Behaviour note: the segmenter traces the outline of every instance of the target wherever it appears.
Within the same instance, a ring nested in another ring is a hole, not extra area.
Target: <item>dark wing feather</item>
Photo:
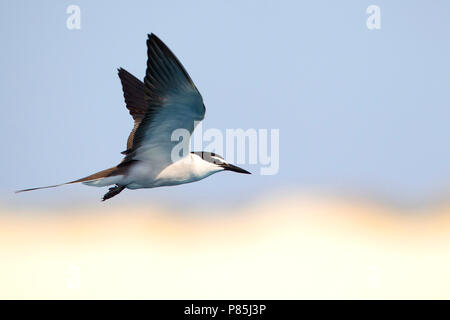
[[[145,116],[140,122],[135,132],[132,143],[132,148],[127,151],[127,156],[123,161],[127,161],[137,158],[149,159],[157,153],[166,161],[175,142],[171,141],[170,133],[179,128],[187,129],[191,134],[194,129],[196,121],[200,121],[204,118],[205,108],[200,94],[184,68],[179,61],[166,45],[152,33],[147,40],[148,52],[147,70],[144,82],[144,97],[147,107]],[[149,155],[149,149],[153,150],[153,155]]]
[[[144,117],[146,113],[148,108],[145,100],[144,91],[144,83],[123,68],[118,68],[118,74],[122,84],[123,92],[126,106],[134,120],[134,126],[128,138],[127,143],[127,150],[121,153],[125,154],[132,149],[132,145],[135,133],[140,123]]]
[[[144,95],[144,83],[123,68],[118,68],[118,74],[121,81],[125,100],[126,106],[135,121],[141,119],[145,116],[147,110],[147,106]]]

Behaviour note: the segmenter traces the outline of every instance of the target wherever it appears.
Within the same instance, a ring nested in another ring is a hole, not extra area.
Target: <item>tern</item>
[[[121,153],[126,155],[117,166],[101,171],[80,179],[56,185],[20,190],[15,192],[21,192],[56,187],[69,184],[82,183],[89,186],[102,187],[113,185],[103,197],[102,201],[112,198],[125,189],[136,189],[178,185],[198,181],[220,171],[232,171],[240,173],[250,174],[250,172],[229,163],[221,156],[212,152],[187,152],[178,159],[172,159],[172,151],[179,142],[171,139],[172,133],[178,129],[185,129],[191,137],[196,125],[204,118],[206,108],[201,95],[183,66],[169,48],[155,34],[149,34],[147,42],[147,52],[148,56],[146,74],[143,82],[124,69],[119,67],[118,73],[123,89],[125,104],[134,120],[134,126],[127,140],[127,149]]]

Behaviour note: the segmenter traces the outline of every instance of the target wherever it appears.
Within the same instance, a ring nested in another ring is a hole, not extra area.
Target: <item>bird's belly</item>
[[[160,176],[159,176],[155,179],[154,184],[155,187],[160,186],[170,186],[188,183],[193,182],[200,180],[198,177],[185,175],[172,175],[164,174]]]
[[[172,164],[162,170],[157,170],[149,163],[141,162],[131,168],[127,178],[126,187],[129,189],[151,188],[163,186],[169,186],[187,183],[199,180],[197,177],[188,171],[184,170],[177,165]]]
[[[125,186],[130,189],[152,188],[166,186],[171,186],[188,183],[201,180],[195,177],[189,177],[173,175],[163,175],[153,179],[137,178],[132,181]]]
[[[157,174],[155,172],[154,168],[149,164],[144,162],[140,162],[131,168],[128,174],[126,186],[129,190],[130,189],[150,188],[154,187],[155,178]]]
[[[198,176],[195,171],[191,170],[191,168],[186,163],[186,159],[182,159],[177,162],[173,163],[165,168],[160,172],[157,175],[154,179],[153,184],[154,187],[165,186],[170,186],[188,183],[200,180],[202,177]]]
[[[190,157],[186,157],[171,164],[161,170],[158,170],[149,163],[141,162],[131,169],[126,187],[130,189],[149,188],[164,186],[170,186],[194,182],[202,179],[212,174],[214,171],[205,171],[205,172],[196,170]]]

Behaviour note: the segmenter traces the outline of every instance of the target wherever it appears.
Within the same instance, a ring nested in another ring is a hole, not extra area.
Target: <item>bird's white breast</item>
[[[151,163],[141,162],[135,165],[130,172],[129,178],[130,182],[128,183],[127,188],[131,189],[146,188],[150,188],[162,186],[168,186],[182,184],[197,181],[207,177],[212,174],[222,170],[222,168],[205,161],[195,154],[189,154],[189,155],[169,165],[157,173]]]

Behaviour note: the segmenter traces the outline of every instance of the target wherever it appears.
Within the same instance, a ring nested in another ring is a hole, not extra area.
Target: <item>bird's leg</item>
[[[125,189],[125,186],[116,185],[116,186],[109,188],[109,191],[103,196],[102,201],[104,201],[111,198],[115,196]]]

